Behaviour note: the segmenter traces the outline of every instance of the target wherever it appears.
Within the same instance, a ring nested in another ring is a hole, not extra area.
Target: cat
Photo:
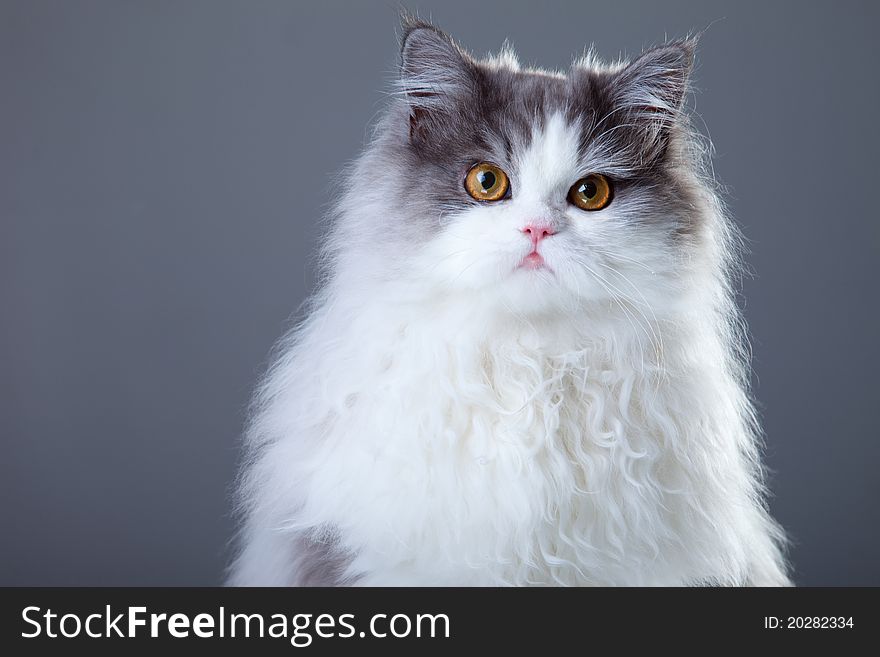
[[[690,126],[685,101],[696,41],[686,38],[648,50],[629,63],[601,64],[590,52],[564,73],[522,68],[510,48],[478,61],[438,27],[404,16],[399,82],[366,150],[345,176],[321,253],[325,276],[302,321],[284,338],[256,395],[238,487],[239,547],[228,577],[229,585],[789,585],[782,530],[767,513],[758,421],[749,395],[744,326],[730,290],[738,272],[738,238],[708,171],[706,144]]]

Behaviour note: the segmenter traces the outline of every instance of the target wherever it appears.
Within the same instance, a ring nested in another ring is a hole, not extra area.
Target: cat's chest
[[[402,471],[414,472],[434,467],[486,473],[486,469],[546,460],[565,460],[576,470],[583,460],[616,448],[627,448],[640,440],[639,377],[632,370],[616,369],[587,349],[554,354],[516,344],[490,349],[457,350],[450,348],[436,354],[396,353],[365,372],[347,398],[345,411],[333,428],[347,448],[355,444],[367,460],[398,463]]]
[[[621,487],[621,475],[640,481],[651,481],[657,455],[640,411],[638,378],[632,372],[614,371],[585,352],[553,356],[524,350],[482,355],[478,358],[451,358],[414,367],[390,361],[349,395],[346,411],[334,422],[313,481],[309,502],[329,513],[334,525],[345,528],[353,546],[411,559],[417,554],[433,558],[428,546],[456,545],[466,562],[484,562],[488,555],[509,554],[520,533],[526,549],[543,550],[524,536],[564,536],[574,541],[605,525],[639,516],[632,499]],[[378,523],[384,530],[378,535],[365,529]]]

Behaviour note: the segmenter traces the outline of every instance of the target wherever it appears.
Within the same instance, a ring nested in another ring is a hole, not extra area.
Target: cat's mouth
[[[535,250],[534,250],[523,258],[517,269],[536,270],[546,270],[552,272],[552,268],[548,265],[542,255]]]

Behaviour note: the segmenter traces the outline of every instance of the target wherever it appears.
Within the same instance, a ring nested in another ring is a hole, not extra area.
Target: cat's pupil
[[[490,171],[486,171],[481,173],[479,178],[481,185],[485,191],[487,191],[493,188],[496,182],[496,176]]]
[[[597,185],[592,181],[585,181],[581,186],[579,192],[584,196],[589,199],[593,198],[597,192]]]

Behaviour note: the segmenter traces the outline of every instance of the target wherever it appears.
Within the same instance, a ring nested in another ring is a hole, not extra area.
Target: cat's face
[[[601,69],[581,61],[565,75],[521,70],[509,53],[485,62],[476,62],[456,47],[446,35],[427,25],[410,24],[404,37],[400,94],[368,161],[383,169],[374,182],[395,209],[387,214],[394,240],[399,240],[407,275],[450,294],[477,294],[519,313],[564,311],[589,302],[623,300],[639,305],[663,289],[699,227],[698,185],[681,150],[681,105],[692,57],[690,43],[676,43],[650,51],[628,66]]]

